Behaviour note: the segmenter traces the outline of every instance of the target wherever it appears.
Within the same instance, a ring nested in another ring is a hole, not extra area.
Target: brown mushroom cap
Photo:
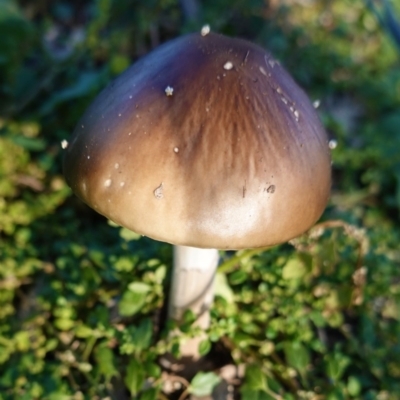
[[[229,38],[215,34],[191,34],[166,43],[140,60],[120,76],[101,93],[86,112],[75,130],[65,155],[64,172],[68,183],[76,194],[92,208],[119,224],[151,238],[175,244],[207,248],[234,249],[269,246],[286,241],[302,233],[315,223],[325,208],[330,190],[330,157],[326,134],[310,101],[290,76],[272,56],[260,47],[243,40]]]

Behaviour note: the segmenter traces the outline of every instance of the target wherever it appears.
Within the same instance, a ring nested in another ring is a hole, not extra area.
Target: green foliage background
[[[0,399],[122,399],[127,398],[162,399],[162,375],[156,358],[167,350],[177,354],[180,338],[169,339],[164,307],[172,255],[171,248],[112,225],[79,202],[68,189],[61,174],[61,141],[70,135],[78,119],[100,89],[144,53],[170,38],[198,29],[208,22],[214,31],[250,39],[271,50],[314,100],[321,100],[319,111],[331,139],[334,178],[332,198],[321,222],[303,237],[265,252],[255,251],[222,254],[211,327],[200,349],[204,355],[217,343],[223,343],[231,352],[234,361],[247,367],[241,391],[243,400],[286,399],[400,399],[400,219],[400,40],[400,29],[395,20],[400,11],[399,2],[348,0],[273,1],[249,0],[203,0],[196,19],[187,19],[178,0],[11,1],[0,0]],[[183,337],[195,335],[190,314],[180,328]],[[196,377],[192,387],[207,378],[207,374]]]

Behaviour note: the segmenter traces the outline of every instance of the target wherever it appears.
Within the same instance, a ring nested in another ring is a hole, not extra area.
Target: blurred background
[[[143,400],[200,398],[211,394],[224,381],[228,394],[217,398],[253,400],[286,399],[368,399],[389,400],[400,399],[400,44],[400,1],[324,0],[152,0],[32,1],[0,0],[0,399],[38,399],[61,400],[138,398]],[[222,253],[210,328],[199,349],[212,366],[193,377],[181,377],[180,371],[166,371],[158,358],[167,351],[178,356],[181,338],[197,335],[189,312],[180,326],[181,337],[170,338],[168,332],[175,327],[165,319],[166,294],[170,284],[171,248],[113,225],[80,202],[67,187],[61,172],[62,156],[61,141],[69,138],[80,116],[99,91],[133,62],[165,41],[200,29],[206,22],[216,32],[248,39],[270,50],[302,86],[316,106],[329,135],[333,164],[332,198],[320,223],[299,239],[263,252]]]

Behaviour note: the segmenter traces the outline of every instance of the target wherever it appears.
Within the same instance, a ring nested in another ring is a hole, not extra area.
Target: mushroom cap
[[[164,44],[137,62],[100,93],[81,119],[65,152],[64,174],[73,191],[87,204],[111,220],[140,234],[174,244],[205,248],[233,249],[263,247],[284,242],[302,233],[315,223],[325,208],[330,192],[331,161],[326,134],[311,103],[303,91],[275,59],[262,48],[246,41],[215,34],[190,34]]]

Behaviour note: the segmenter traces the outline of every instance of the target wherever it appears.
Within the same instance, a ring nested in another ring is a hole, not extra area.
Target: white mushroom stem
[[[198,317],[196,325],[204,329],[208,328],[210,323],[210,317],[209,310],[213,301],[214,293],[214,279],[219,259],[218,249],[204,249],[182,246],[174,246],[174,260],[172,281],[169,305],[169,317],[177,321],[181,320],[185,311],[189,309],[193,311]],[[186,343],[181,349],[182,356],[198,358],[198,348],[199,338],[197,338],[196,343]]]

